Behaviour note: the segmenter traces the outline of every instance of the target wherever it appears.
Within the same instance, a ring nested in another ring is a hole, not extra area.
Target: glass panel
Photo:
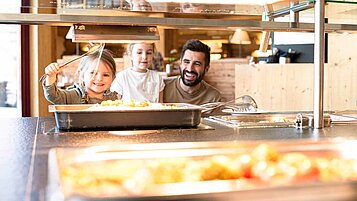
[[[0,117],[11,117],[20,116],[20,109],[21,105],[17,101],[20,94],[19,79],[18,80],[19,71],[21,63],[20,46],[20,25],[0,25],[0,42],[2,47],[0,50],[0,60],[2,61],[2,65],[0,65]]]
[[[222,1],[216,0],[165,0],[42,0],[34,1],[27,5],[14,4],[13,1],[0,0],[0,13],[18,13],[21,8],[30,8],[30,13],[44,13],[71,14],[71,10],[80,10],[87,11],[82,14],[90,14],[91,10],[101,10],[106,12],[106,15],[116,15],[122,11],[141,11],[154,12],[177,13],[192,13],[215,14],[238,14],[261,15],[264,10],[264,5],[267,3],[273,5],[274,11],[287,8],[294,4],[300,4],[313,3],[313,0],[272,0],[258,1],[236,0],[226,0]],[[335,4],[348,6],[357,4],[357,0],[326,0],[327,8]],[[350,13],[356,17],[356,12]]]
[[[20,0],[9,1],[7,0],[0,0],[0,13],[19,13],[21,2]]]
[[[50,13],[60,12],[64,9],[108,10],[115,11],[138,11],[161,12],[166,12],[173,13],[177,12],[182,13],[195,13],[218,14],[257,14],[261,14],[262,7],[265,3],[272,4],[277,8],[286,7],[290,5],[290,0],[272,0],[258,1],[234,0],[226,0],[222,1],[216,0],[144,0],[43,0],[31,1],[29,5],[14,5],[12,1],[7,1],[1,0],[0,4],[2,8],[13,8],[16,10],[10,9],[4,9],[1,13],[17,12],[20,8],[29,8],[31,13],[44,13],[42,12]],[[291,0],[291,1],[299,3],[306,2],[306,0]]]

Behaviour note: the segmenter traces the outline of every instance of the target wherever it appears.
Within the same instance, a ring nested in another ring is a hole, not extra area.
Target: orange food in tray
[[[150,102],[146,100],[147,101],[137,101],[133,100],[129,101],[120,100],[110,101],[112,100],[108,100],[106,101],[102,101],[100,105],[103,106],[120,106],[137,107],[145,107],[150,106]]]
[[[202,182],[213,181],[240,181],[244,184],[242,188],[246,187],[249,188],[263,186],[270,186],[289,185],[307,182],[346,181],[357,180],[357,158],[348,158],[344,159],[334,152],[329,153],[307,154],[300,152],[279,152],[271,146],[266,144],[262,144],[254,148],[250,153],[226,154],[219,154],[184,157],[164,157],[136,159],[91,161],[70,164],[62,167],[60,172],[61,182],[64,188],[69,192],[74,191],[80,194],[96,196],[108,196],[121,195],[143,195],[154,192],[156,187],[164,186],[168,184],[177,184],[191,182],[197,182],[197,188]],[[187,188],[187,193],[191,190]]]

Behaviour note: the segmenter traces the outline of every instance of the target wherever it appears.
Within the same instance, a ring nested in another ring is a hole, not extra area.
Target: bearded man
[[[205,44],[198,40],[188,40],[183,47],[181,54],[180,72],[180,76],[174,79],[165,80],[164,98],[164,102],[169,103],[189,103],[199,105],[212,102],[217,102],[221,100],[221,95],[219,91],[215,88],[203,80],[205,73],[209,70],[210,64],[210,48]]]

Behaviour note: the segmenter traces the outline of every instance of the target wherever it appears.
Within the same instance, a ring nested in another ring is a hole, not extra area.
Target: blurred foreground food
[[[110,160],[75,163],[68,165],[61,169],[60,173],[62,185],[71,190],[81,194],[98,195],[128,195],[139,194],[152,187],[155,186],[180,182],[197,182],[217,180],[234,180],[244,182],[247,187],[263,185],[267,186],[288,185],[310,182],[348,181],[357,179],[357,158],[344,159],[337,155],[328,153],[321,155],[321,153],[308,155],[301,152],[291,152],[281,153],[268,144],[261,144],[253,149],[251,153],[241,153],[233,155],[217,155],[194,157],[182,157],[120,160]]]

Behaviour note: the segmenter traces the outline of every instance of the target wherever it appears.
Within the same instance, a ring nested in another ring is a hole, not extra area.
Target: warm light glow
[[[262,52],[258,50],[255,50],[252,54],[251,56],[256,57],[267,57],[271,55],[272,55],[272,50],[267,50],[267,52]]]
[[[208,44],[213,43],[220,43],[220,44],[224,43],[228,43],[228,40],[226,39],[216,39],[214,40],[201,40],[201,42],[202,42],[208,45]]]
[[[228,43],[228,40],[223,39],[219,40],[200,40],[211,48],[211,53],[221,53],[223,51],[222,48],[222,43]]]
[[[221,54],[211,54],[210,57],[211,61],[216,60],[222,59],[220,58],[222,57]]]
[[[258,33],[257,32],[255,43],[256,45],[260,45],[261,42],[262,32]]]
[[[284,1],[288,1],[286,0],[263,0],[255,1],[257,0],[252,1],[242,0],[226,0],[222,1],[216,0],[177,0],[147,0],[148,2],[153,3],[164,3],[162,2],[171,3],[184,3],[188,2],[192,3],[211,4],[230,4],[249,5],[259,5],[270,4]]]
[[[220,153],[219,151],[212,149],[175,149],[159,150],[161,149],[153,150],[128,150],[130,151],[116,150],[112,151],[108,150],[107,151],[103,150],[101,146],[97,146],[85,151],[74,160],[79,163],[84,162],[99,161],[114,160],[121,159],[119,160],[130,159],[142,159],[163,158],[182,157],[203,156],[207,156],[211,155],[215,153]],[[236,148],[231,150],[221,150],[225,153],[229,153],[225,151],[236,151]],[[97,150],[99,152],[93,152]]]
[[[237,44],[251,44],[251,41],[247,32],[245,31],[243,31],[239,29],[237,29],[234,33],[232,37],[230,37],[230,43]]]
[[[345,36],[349,35],[349,32],[343,32],[342,35]]]
[[[137,135],[148,134],[159,133],[159,131],[157,130],[136,130],[132,131],[128,130],[130,131],[109,131],[109,134],[124,136]]]
[[[90,52],[92,52],[99,48],[101,45],[102,44],[97,44],[90,43],[86,44],[82,44],[80,45],[80,49],[84,52],[92,51]]]
[[[339,147],[341,154],[343,158],[352,159],[357,159],[357,141],[355,140],[349,140],[351,141],[346,141],[340,144]]]
[[[285,120],[285,118],[281,116],[275,116],[277,117],[272,117],[271,122],[287,122],[287,120]]]

